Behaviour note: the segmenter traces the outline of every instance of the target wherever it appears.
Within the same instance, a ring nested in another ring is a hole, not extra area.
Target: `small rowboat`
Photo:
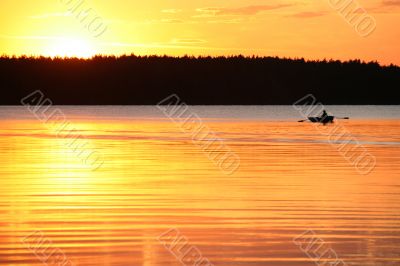
[[[326,124],[327,123],[333,123],[335,117],[333,116],[327,116],[323,117],[308,117],[308,120],[314,123],[322,123]]]
[[[308,117],[308,119],[300,120],[297,122],[302,122],[309,121],[313,123],[324,123],[322,124],[333,123],[334,121],[334,119],[351,119],[348,117],[343,117],[327,116],[323,116],[321,117]]]

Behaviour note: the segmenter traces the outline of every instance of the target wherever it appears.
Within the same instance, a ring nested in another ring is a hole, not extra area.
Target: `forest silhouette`
[[[36,90],[40,90],[57,105],[154,105],[173,93],[177,94],[186,104],[221,105],[237,105],[292,104],[300,98],[311,93],[323,104],[400,104],[400,68],[394,65],[382,66],[375,62],[363,62],[356,60],[343,62],[335,60],[311,61],[273,57],[247,57],[241,56],[219,57],[193,57],[145,56],[126,55],[122,56],[96,56],[89,59],[66,58],[30,57],[25,56],[17,57],[0,56],[0,85],[2,89],[1,105],[19,105],[22,98]]]

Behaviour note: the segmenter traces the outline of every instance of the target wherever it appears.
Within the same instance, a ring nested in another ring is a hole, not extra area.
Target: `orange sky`
[[[0,19],[0,53],[10,55],[32,54],[77,56],[86,57],[97,53],[110,54],[133,53],[137,54],[200,55],[228,55],[235,54],[298,57],[313,59],[321,59],[325,58],[375,60],[385,64],[394,63],[400,65],[398,47],[400,39],[400,0],[321,0],[317,1],[287,0],[201,0],[150,0],[146,1],[128,0],[1,0]],[[376,22],[376,29],[367,37],[360,36],[353,25],[349,24],[332,5],[333,1],[352,1],[351,4],[363,7]],[[91,9],[86,20],[81,23],[84,14],[79,11]],[[93,24],[90,31],[86,22],[95,20],[98,25]],[[76,9],[68,12],[74,5]]]

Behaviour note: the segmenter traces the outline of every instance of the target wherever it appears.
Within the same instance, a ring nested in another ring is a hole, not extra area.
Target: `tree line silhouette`
[[[312,61],[273,57],[247,57],[241,56],[219,57],[196,57],[186,56],[180,57],[123,55],[125,56],[96,56],[89,59],[66,58],[30,57],[24,56],[14,57],[0,56],[0,85],[2,89],[0,104],[7,105],[19,105],[21,99],[35,90],[40,90],[56,104],[65,105],[127,105],[132,104],[154,105],[174,92],[187,104],[202,104],[206,105],[217,104],[229,105],[272,104],[292,104],[300,98],[311,92],[322,104],[400,104],[400,67],[394,65],[382,66],[375,62],[363,62],[356,60],[343,62],[335,60]]]

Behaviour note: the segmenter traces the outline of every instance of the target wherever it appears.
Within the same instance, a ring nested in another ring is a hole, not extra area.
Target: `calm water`
[[[370,174],[362,175],[337,151],[341,142],[329,143],[330,136],[323,134],[333,128],[333,124],[317,130],[313,124],[295,122],[302,118],[291,106],[265,107],[191,107],[240,159],[240,166],[234,174],[226,175],[215,165],[179,126],[168,119],[155,107],[59,107],[80,136],[77,141],[87,140],[86,148],[104,155],[104,164],[95,171],[90,170],[68,145],[76,136],[58,138],[53,130],[38,120],[24,107],[0,107],[0,265],[44,265],[21,239],[38,230],[75,265],[182,265],[156,238],[170,228],[176,228],[216,266],[248,265],[295,266],[315,265],[313,261],[293,243],[292,239],[308,229],[313,230],[348,265],[400,265],[400,106],[327,107],[329,111],[339,116],[350,116],[352,120],[343,120],[339,123],[376,158],[376,166]]]

